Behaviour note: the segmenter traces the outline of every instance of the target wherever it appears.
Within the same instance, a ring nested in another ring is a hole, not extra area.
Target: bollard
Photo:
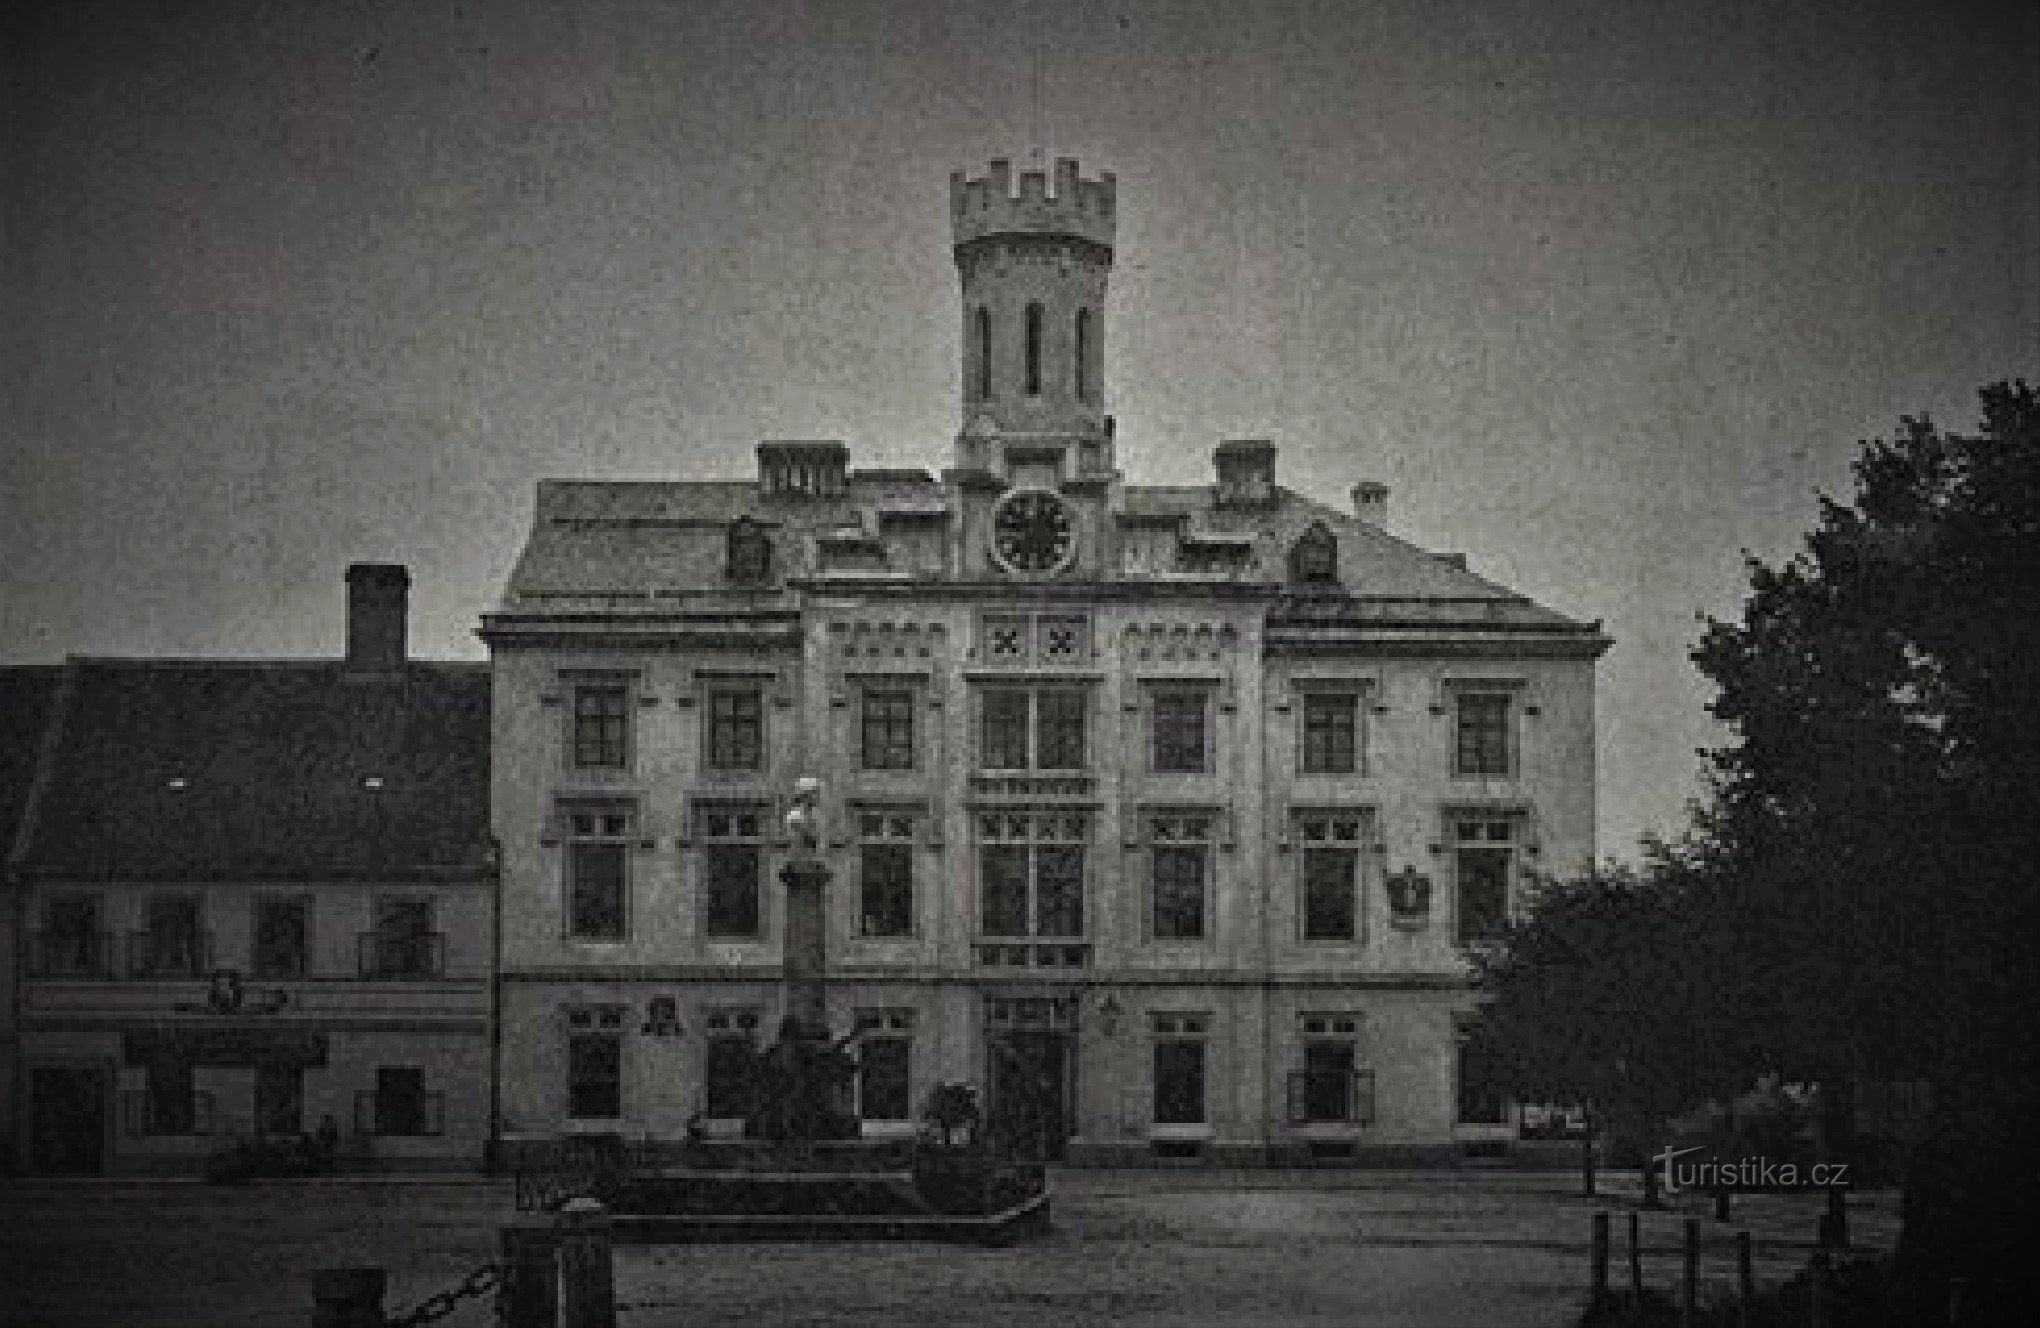
[[[1754,1312],[1755,1290],[1752,1236],[1748,1230],[1737,1231],[1738,1314],[1740,1328],[1750,1328]]]
[[[1592,1215],[1590,1287],[1589,1306],[1596,1309],[1608,1302],[1609,1226],[1609,1214],[1603,1210]]]
[[[1640,1243],[1640,1215],[1632,1210],[1628,1215],[1629,1253],[1629,1266],[1632,1303],[1641,1307],[1644,1289]]]
[[[606,1208],[593,1198],[578,1198],[567,1203],[561,1212],[560,1275],[561,1328],[617,1328],[610,1223]]]
[[[1680,1328],[1692,1328],[1696,1320],[1697,1305],[1698,1264],[1700,1244],[1699,1221],[1689,1217],[1683,1222],[1683,1262],[1680,1307]]]
[[[499,1297],[501,1328],[557,1328],[559,1305],[558,1234],[550,1220],[531,1215],[500,1228],[500,1250],[503,1268]]]
[[[318,1269],[313,1278],[314,1328],[383,1328],[384,1318],[382,1303],[386,1284],[385,1270],[373,1267]]]

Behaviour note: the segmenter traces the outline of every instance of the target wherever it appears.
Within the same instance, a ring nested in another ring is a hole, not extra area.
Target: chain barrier
[[[501,1282],[502,1264],[492,1261],[480,1265],[452,1289],[428,1297],[407,1313],[385,1318],[385,1328],[414,1328],[446,1318],[457,1308],[462,1300],[481,1297],[497,1290]]]

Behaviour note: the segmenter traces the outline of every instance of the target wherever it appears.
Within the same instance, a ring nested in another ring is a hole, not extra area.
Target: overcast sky
[[[1201,483],[1222,437],[1273,437],[1284,483],[1337,504],[1359,478],[1389,482],[1394,529],[1569,614],[1603,620],[1617,643],[1600,665],[1601,851],[1627,855],[1642,830],[1678,827],[1711,726],[1687,653],[1701,612],[1733,614],[1745,589],[1740,550],[1784,556],[1813,518],[1815,488],[1846,494],[1854,444],[1915,412],[1969,428],[1981,383],[2040,372],[2040,29],[2031,3],[1703,0],[1352,0],[1340,3],[424,3],[11,3],[0,38],[8,73],[0,116],[0,660],[94,653],[325,656],[340,650],[343,565],[364,558],[409,563],[419,652],[480,659],[474,628],[510,570],[540,477],[745,477],[761,437],[843,438],[860,465],[944,465],[957,421],[956,291],[945,216],[948,172],[1039,149],[1118,173],[1121,207],[1106,382],[1130,482]]]

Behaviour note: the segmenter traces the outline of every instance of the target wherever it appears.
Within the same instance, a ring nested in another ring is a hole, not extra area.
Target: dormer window
[[[771,575],[772,548],[770,539],[761,524],[748,516],[741,516],[729,527],[726,550],[726,576],[730,581],[741,584],[759,584],[768,581]]]
[[[1300,536],[1292,547],[1289,560],[1290,579],[1295,582],[1320,584],[1337,583],[1337,541],[1322,521],[1314,523]]]

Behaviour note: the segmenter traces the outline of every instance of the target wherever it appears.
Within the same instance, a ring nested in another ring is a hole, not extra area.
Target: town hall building
[[[527,542],[483,634],[492,654],[491,817],[500,855],[498,1121],[504,1153],[578,1132],[660,1141],[740,1129],[746,1065],[780,1021],[787,805],[797,778],[820,780],[831,1026],[855,1037],[858,1106],[867,1134],[909,1132],[936,1084],[973,1084],[993,1126],[1069,1161],[1361,1159],[1454,1151],[1514,1136],[1511,1106],[1491,1089],[1468,1030],[1479,1008],[1465,956],[1523,908],[1538,879],[1583,870],[1594,853],[1594,665],[1608,638],[1390,533],[1385,487],[1362,481],[1336,506],[1282,486],[1271,441],[1215,441],[1210,483],[1168,487],[1131,483],[1107,403],[1108,287],[1119,207],[1114,178],[1056,169],[952,179],[949,199],[960,293],[959,430],[940,470],[856,469],[841,442],[762,442],[750,480],[544,481]]]

